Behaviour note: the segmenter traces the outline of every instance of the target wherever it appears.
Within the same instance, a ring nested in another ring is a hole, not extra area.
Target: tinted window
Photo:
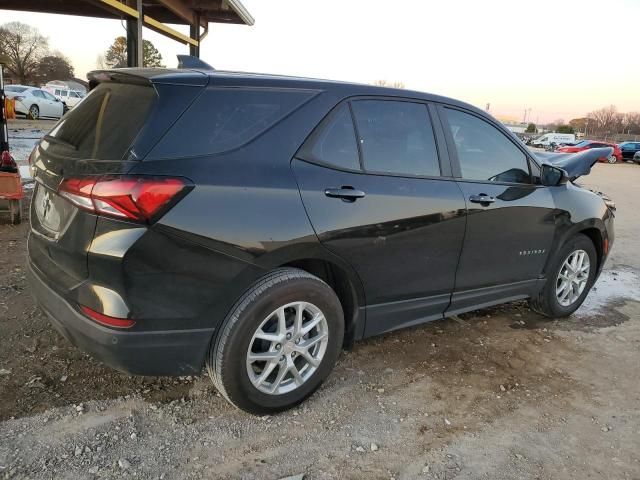
[[[422,104],[399,101],[360,100],[353,102],[353,106],[363,158],[363,165],[366,171],[427,176],[440,176],[440,170],[434,136],[426,105]]]
[[[45,99],[53,101],[56,101],[56,97],[55,97],[49,93],[45,91],[41,91],[41,92],[45,98]]]
[[[446,109],[450,128],[456,148],[462,172],[463,179],[504,182],[523,183],[530,183],[528,164],[525,154],[499,130],[487,122],[475,116],[454,109]]]
[[[156,98],[155,90],[150,86],[109,83],[103,83],[97,87],[80,103],[66,115],[62,119],[40,143],[51,154],[69,158],[86,159],[118,160],[123,158],[144,124]]]
[[[42,91],[38,90],[31,90],[32,96],[34,96],[38,98],[45,98]]]
[[[343,104],[340,108],[333,113],[310,138],[299,154],[301,158],[333,165],[341,168],[354,169],[360,169],[358,153],[354,128],[350,111],[347,104]]]
[[[197,156],[224,152],[242,146],[276,123],[312,96],[314,92],[294,90],[224,88],[209,88],[198,98],[191,107],[176,123],[169,134],[161,140],[152,153],[164,158],[170,157]]]

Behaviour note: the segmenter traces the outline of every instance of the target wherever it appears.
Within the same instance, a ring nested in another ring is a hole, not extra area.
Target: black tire
[[[28,111],[27,117],[32,120],[37,120],[39,117],[39,108],[38,106],[34,104],[29,109],[29,113]]]
[[[268,414],[288,409],[300,403],[316,391],[332,370],[341,350],[344,333],[344,321],[342,308],[339,300],[335,293],[325,282],[303,270],[292,268],[281,268],[271,272],[255,282],[236,303],[226,318],[210,347],[206,362],[208,372],[217,390],[231,403],[238,408],[254,414]],[[315,372],[301,385],[291,392],[275,395],[262,392],[252,384],[247,372],[246,359],[250,341],[263,320],[278,308],[288,303],[298,301],[310,302],[319,308],[325,316],[328,327],[328,343],[323,357]]]
[[[553,318],[566,317],[572,314],[581,306],[593,285],[598,265],[598,260],[596,251],[593,242],[586,236],[582,234],[577,234],[568,241],[556,254],[548,271],[546,284],[537,297],[532,299],[530,303],[533,310],[545,316]],[[556,284],[560,270],[565,260],[569,257],[570,253],[577,250],[584,250],[589,255],[590,268],[586,286],[580,296],[571,305],[565,306],[561,305],[556,296]]]

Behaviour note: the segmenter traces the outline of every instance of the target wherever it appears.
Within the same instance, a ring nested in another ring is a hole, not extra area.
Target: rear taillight
[[[84,314],[96,322],[106,326],[120,328],[128,328],[132,327],[135,323],[135,321],[125,318],[121,318],[109,316],[98,312],[88,307],[80,305],[80,308]]]
[[[23,96],[16,96],[13,98],[17,101],[21,101],[25,99],[27,97]]]
[[[179,178],[156,177],[116,176],[108,177],[85,177],[64,179],[59,186],[59,194],[80,208],[102,215],[150,223],[156,219],[178,200],[189,190],[190,186],[185,179]]]

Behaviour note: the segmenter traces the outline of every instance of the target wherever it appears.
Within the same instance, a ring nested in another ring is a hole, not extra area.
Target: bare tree
[[[48,42],[47,38],[41,35],[38,30],[28,25],[18,22],[11,22],[5,24],[0,27],[0,52],[9,57],[10,61],[6,67],[9,72],[21,83],[27,83],[32,81],[37,69],[38,63],[42,56],[45,55],[48,49]]]
[[[596,135],[604,135],[614,133],[616,133],[620,120],[617,109],[613,104],[608,107],[602,108],[589,113],[587,117],[589,120],[589,131]]]
[[[106,63],[104,54],[99,54],[96,59],[96,68],[101,70],[109,68],[108,67]]]
[[[378,86],[394,88],[403,89],[405,88],[405,84],[403,82],[399,81],[394,81],[392,82],[382,79],[374,81],[374,85]]]

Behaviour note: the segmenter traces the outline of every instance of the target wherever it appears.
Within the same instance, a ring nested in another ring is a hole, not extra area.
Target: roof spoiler
[[[177,55],[178,61],[178,69],[195,69],[212,70],[216,69],[197,57],[189,55]]]

